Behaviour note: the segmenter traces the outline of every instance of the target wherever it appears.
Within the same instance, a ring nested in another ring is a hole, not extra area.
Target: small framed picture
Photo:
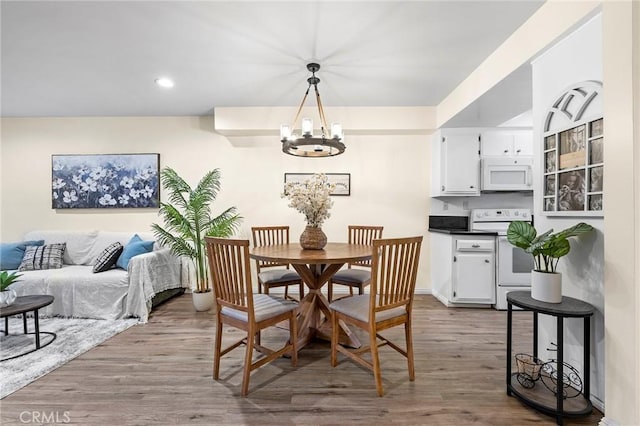
[[[590,164],[594,164],[603,163],[603,139],[601,138],[590,141]]]
[[[335,184],[335,188],[331,195],[334,196],[350,196],[350,173],[323,173],[327,176],[329,183]],[[295,182],[303,182],[315,174],[313,173],[285,173],[284,178],[284,184]]]

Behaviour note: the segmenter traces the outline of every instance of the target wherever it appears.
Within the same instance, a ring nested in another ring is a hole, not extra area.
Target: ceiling
[[[319,89],[325,106],[435,106],[542,5],[544,1],[198,1],[3,1],[1,7],[1,114],[6,117],[51,116],[162,116],[211,114],[215,107],[246,106],[298,106],[306,87],[307,63],[315,60],[321,64]],[[153,83],[158,76],[169,76],[176,82],[173,89],[161,89]],[[522,85],[528,74],[522,71],[517,83],[506,84],[506,95]]]

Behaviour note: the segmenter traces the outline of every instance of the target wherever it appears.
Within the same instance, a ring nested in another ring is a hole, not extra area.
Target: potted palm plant
[[[206,173],[194,189],[171,168],[165,167],[161,172],[161,183],[168,192],[169,203],[160,203],[159,212],[164,221],[164,227],[154,223],[152,229],[159,243],[168,246],[175,255],[189,259],[195,268],[195,283],[192,283],[194,307],[199,311],[209,310],[213,304],[213,296],[210,285],[207,260],[206,255],[205,236],[230,237],[237,231],[242,219],[238,214],[235,207],[229,207],[217,216],[212,216],[211,205],[215,200],[221,186],[219,169],[215,169]]]
[[[16,293],[9,286],[18,280],[18,278],[23,275],[16,272],[11,273],[10,275],[8,271],[2,271],[0,274],[0,307],[4,307],[9,306],[14,303],[17,297]]]
[[[560,303],[562,299],[562,276],[556,270],[560,258],[568,254],[571,248],[568,239],[592,231],[593,227],[582,222],[556,233],[551,229],[542,234],[538,235],[536,230],[529,222],[515,221],[508,226],[507,239],[513,245],[522,249],[534,257],[534,269],[531,276],[531,294],[534,299],[550,303]]]

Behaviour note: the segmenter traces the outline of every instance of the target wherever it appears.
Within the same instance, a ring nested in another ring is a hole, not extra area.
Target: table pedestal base
[[[299,311],[300,313],[298,327],[298,348],[300,349],[316,338],[328,341],[331,341],[331,316],[328,299],[321,292],[321,288],[344,264],[332,264],[323,269],[321,265],[315,265],[314,271],[305,265],[293,265],[294,269],[298,272],[307,286],[309,291],[300,302]],[[340,324],[340,335],[339,340],[341,344],[354,348],[358,348],[362,345],[353,332],[341,321]]]

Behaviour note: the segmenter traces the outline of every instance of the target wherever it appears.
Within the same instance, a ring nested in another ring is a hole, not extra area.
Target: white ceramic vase
[[[200,293],[193,291],[192,296],[193,304],[196,311],[201,312],[209,311],[213,306],[214,300],[213,295],[213,291],[209,290],[210,291]]]
[[[17,297],[17,295],[13,289],[10,288],[3,291],[0,291],[0,307],[5,307],[9,306],[14,303]]]
[[[531,294],[532,298],[543,302],[552,303],[562,303],[562,275],[557,272],[543,272],[532,270],[531,275]]]

